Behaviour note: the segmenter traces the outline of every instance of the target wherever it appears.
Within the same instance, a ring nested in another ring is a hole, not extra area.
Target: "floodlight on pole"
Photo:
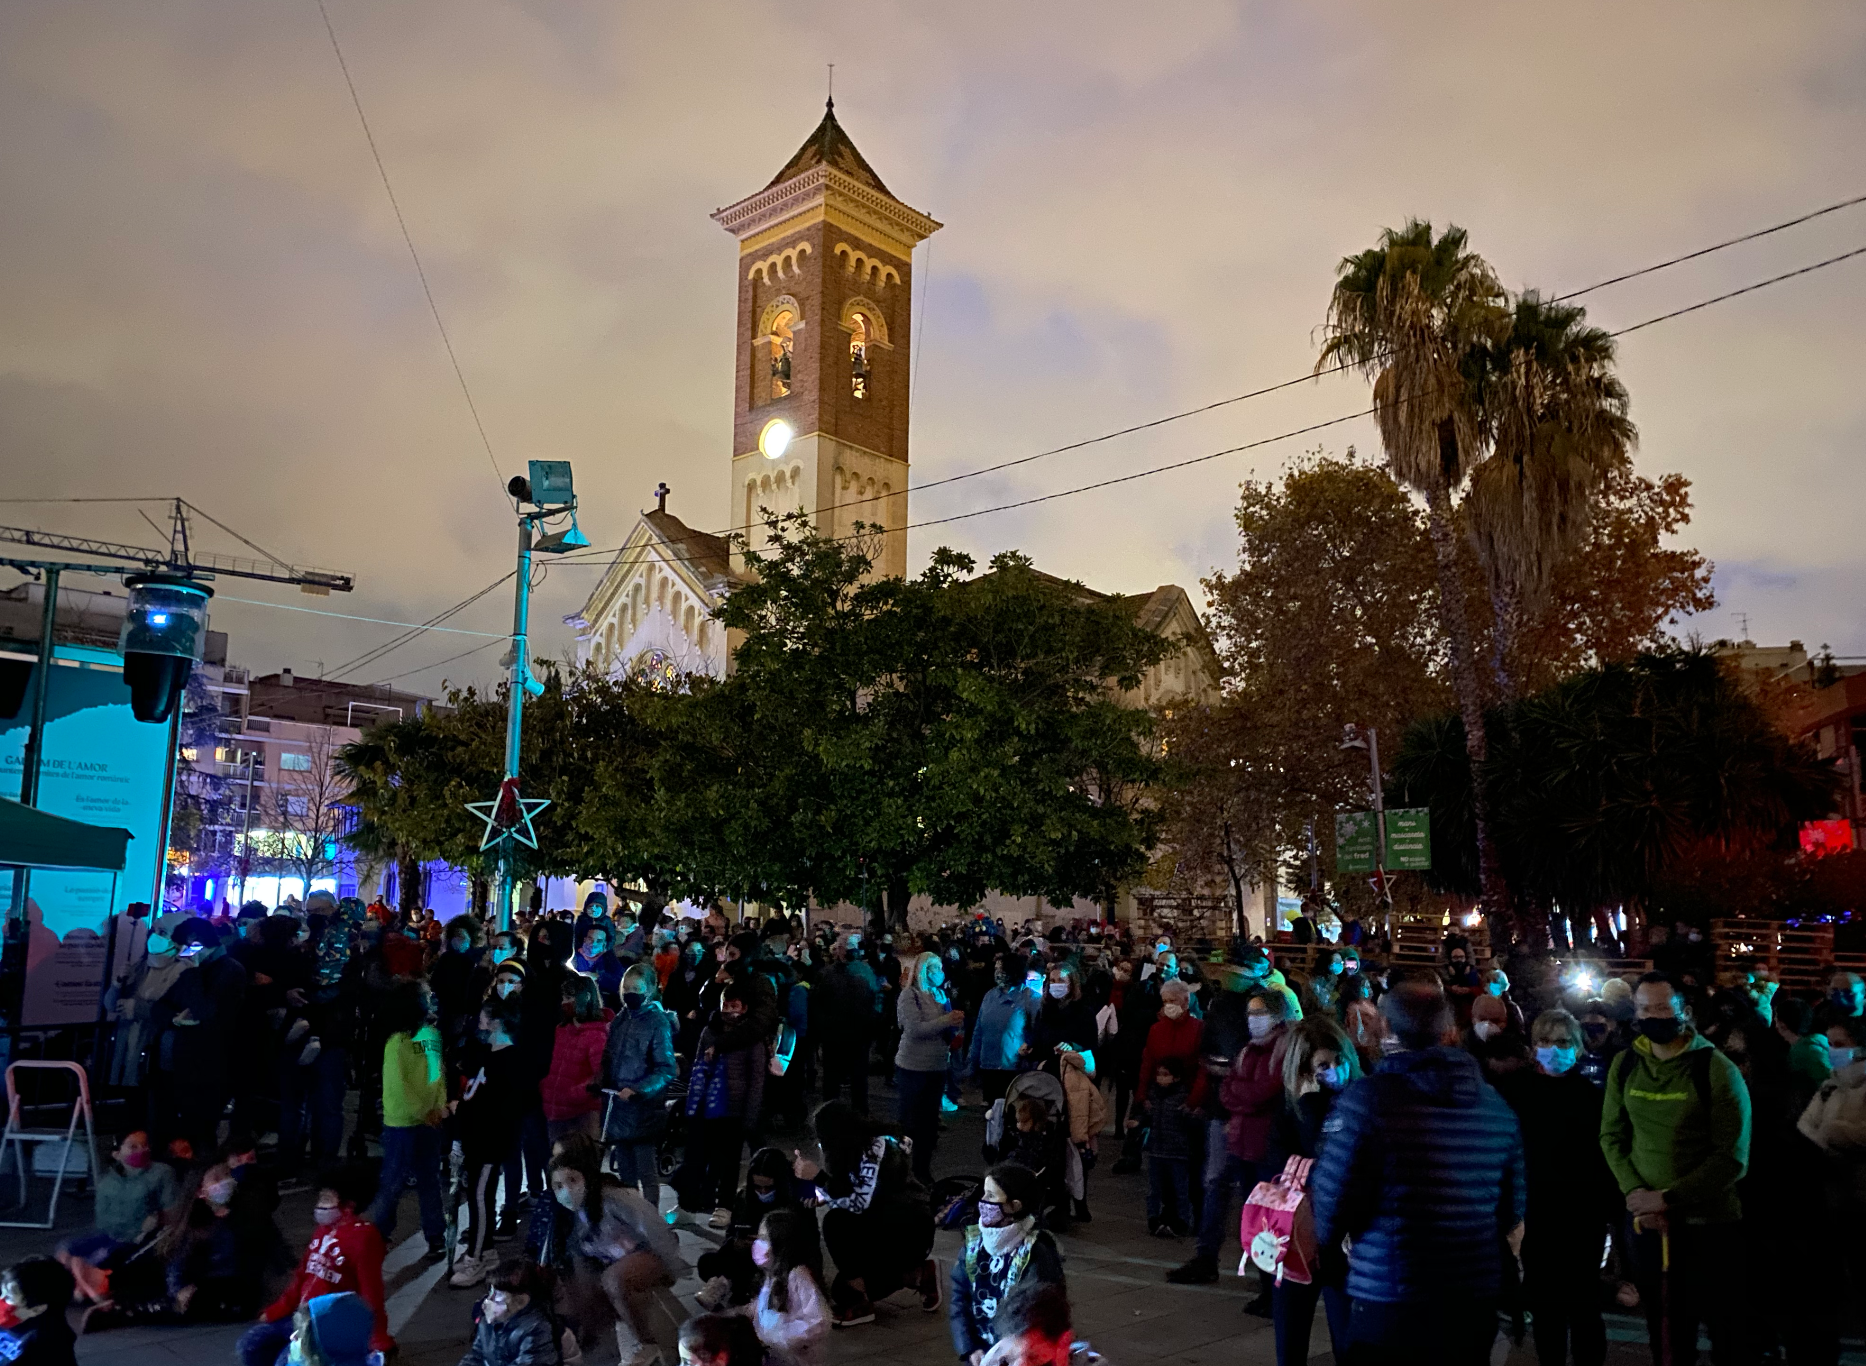
[[[576,524],[577,504],[571,465],[566,461],[532,460],[525,475],[512,477],[506,488],[518,506],[518,550],[512,640],[506,659],[509,674],[505,775],[493,801],[468,804],[468,808],[487,822],[481,849],[498,848],[500,861],[498,922],[502,930],[511,928],[517,842],[536,848],[532,818],[550,804],[548,799],[525,799],[519,789],[525,697],[542,695],[546,686],[532,672],[528,628],[532,562],[535,554],[558,554],[590,544]],[[567,529],[536,535],[544,523],[568,516],[571,522]]]

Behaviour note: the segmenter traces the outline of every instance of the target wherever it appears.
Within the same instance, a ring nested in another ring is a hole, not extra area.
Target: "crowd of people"
[[[1186,944],[1117,926],[1013,927],[980,916],[923,936],[777,917],[755,927],[634,912],[593,895],[579,912],[523,915],[509,931],[314,894],[301,908],[160,919],[112,1003],[120,1021],[109,1081],[131,1113],[96,1189],[95,1228],[0,1274],[0,1354],[31,1363],[71,1360],[67,1307],[93,1329],[129,1319],[244,1321],[244,1366],[360,1361],[393,1351],[382,1266],[411,1185],[426,1257],[479,1297],[462,1341],[469,1366],[557,1366],[611,1343],[622,1366],[652,1366],[677,1332],[682,1361],[822,1366],[831,1332],[873,1322],[877,1301],[905,1293],[946,1316],[964,1366],[1064,1360],[1075,1351],[1059,1235],[1093,1220],[1092,1173],[1142,1170],[1147,1231],[1192,1243],[1173,1284],[1217,1281],[1236,1246],[1259,1282],[1249,1310],[1273,1319],[1278,1363],[1306,1362],[1320,1307],[1338,1361],[1486,1361],[1501,1323],[1532,1339],[1544,1366],[1605,1360],[1604,1309],[1644,1309],[1656,1361],[1690,1366],[1704,1325],[1717,1362],[1837,1363],[1844,1309],[1866,1286],[1866,1263],[1851,1232],[1866,1195],[1866,985],[1842,972],[1820,1001],[1778,990],[1761,972],[1720,989],[1706,949],[1681,931],[1661,965],[1637,980],[1564,981],[1539,958],[1483,967],[1469,942],[1448,938],[1434,967],[1402,967],[1356,925],[1329,927],[1347,942]],[[987,1111],[983,1152],[946,1155],[966,1173],[935,1179],[943,1116],[974,1095]],[[293,1187],[314,1192],[316,1231],[302,1251],[286,1247],[274,1215]],[[671,1225],[684,1219],[718,1244],[696,1261],[698,1317],[670,1293],[690,1269]],[[963,1235],[949,1270],[931,1257],[938,1226]],[[892,1078],[892,1111],[872,1114],[870,1079]],[[1237,1241],[1274,1208],[1281,1235]]]

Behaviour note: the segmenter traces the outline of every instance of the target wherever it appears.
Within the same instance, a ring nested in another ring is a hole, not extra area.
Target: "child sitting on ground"
[[[293,1314],[315,1297],[344,1292],[356,1292],[373,1314],[370,1349],[387,1353],[395,1347],[387,1325],[383,1281],[384,1244],[376,1229],[357,1214],[375,1194],[375,1179],[364,1169],[346,1166],[324,1179],[313,1210],[317,1228],[310,1240],[299,1268],[277,1299],[261,1313],[260,1321],[243,1335],[236,1349],[244,1366],[274,1366],[293,1333]]]
[[[508,1258],[500,1262],[490,1275],[473,1341],[460,1366],[546,1366],[559,1360],[559,1342],[548,1308],[549,1297],[545,1276],[536,1264],[521,1258]]]
[[[703,1285],[695,1300],[704,1311],[715,1312],[750,1301],[758,1289],[759,1273],[751,1254],[758,1228],[768,1214],[778,1211],[803,1209],[795,1195],[791,1161],[779,1148],[767,1147],[755,1153],[749,1165],[746,1183],[738,1196],[726,1237],[719,1249],[700,1255],[696,1268]],[[815,1214],[805,1211],[813,1222]]]
[[[49,1256],[32,1256],[0,1272],[0,1297],[4,1298],[6,1325],[0,1328],[0,1357],[12,1366],[75,1366],[75,1340],[67,1318],[75,1284],[69,1270]]]
[[[767,1350],[767,1366],[825,1366],[831,1321],[829,1306],[823,1287],[822,1252],[815,1219],[809,1210],[778,1210],[765,1217],[752,1244],[751,1255],[763,1278],[755,1303],[747,1308],[759,1340]]]

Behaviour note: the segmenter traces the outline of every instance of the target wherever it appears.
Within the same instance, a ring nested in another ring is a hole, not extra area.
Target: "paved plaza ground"
[[[1060,1237],[1079,1331],[1112,1366],[1272,1366],[1275,1356],[1270,1322],[1243,1312],[1253,1287],[1231,1274],[1210,1286],[1169,1286],[1162,1274],[1190,1254],[1190,1242],[1155,1239],[1146,1234],[1143,1206],[1144,1176],[1110,1176],[1106,1161],[1090,1178],[1091,1221]],[[421,1263],[422,1245],[412,1191],[400,1211],[399,1240],[388,1260],[389,1310],[404,1366],[456,1366],[469,1338],[477,1292],[447,1286],[444,1268]],[[904,1294],[880,1306],[876,1323],[833,1334],[831,1362],[944,1366],[955,1361],[943,1313],[925,1314],[914,1295]],[[123,1328],[80,1338],[77,1357],[84,1366],[174,1366],[229,1362],[242,1326]],[[936,1162],[936,1175],[981,1172],[982,1115],[975,1103],[948,1117]],[[0,1228],[0,1262],[49,1249],[58,1238],[87,1226],[90,1200],[67,1198],[55,1233]],[[1620,1314],[1609,1319],[1609,1366],[1650,1366],[1642,1321]],[[279,1219],[289,1245],[301,1250],[310,1233],[313,1196],[309,1191],[285,1196]],[[1533,1345],[1499,1337],[1492,1366],[1536,1366]],[[707,1233],[681,1226],[680,1239],[690,1262],[710,1246]],[[1311,1363],[1332,1363],[1327,1332],[1318,1313]],[[961,1238],[956,1232],[941,1232],[934,1251],[947,1268]],[[698,1283],[690,1274],[675,1290],[689,1311]],[[588,1366],[613,1366],[614,1347],[587,1356]],[[877,1113],[892,1113],[892,1093],[876,1086]],[[1852,1341],[1845,1359],[1849,1366],[1866,1366],[1866,1354]],[[1233,1242],[1220,1264],[1235,1269],[1238,1253]]]

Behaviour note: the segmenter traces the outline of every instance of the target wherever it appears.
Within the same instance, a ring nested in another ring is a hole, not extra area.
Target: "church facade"
[[[580,612],[565,619],[576,630],[577,660],[611,674],[633,672],[670,687],[687,674],[726,675],[731,645],[711,612],[747,577],[743,550],[764,545],[766,514],[804,513],[824,536],[873,536],[878,575],[904,576],[907,571],[910,364],[914,247],[942,225],[893,196],[835,119],[833,100],[818,127],[765,188],[712,214],[737,240],[737,337],[729,535],[698,531],[667,510],[664,485],[656,509],[644,514]],[[1115,598],[1150,629],[1183,644],[1126,697],[1133,705],[1161,708],[1216,699],[1219,665],[1189,594],[1174,584]]]

